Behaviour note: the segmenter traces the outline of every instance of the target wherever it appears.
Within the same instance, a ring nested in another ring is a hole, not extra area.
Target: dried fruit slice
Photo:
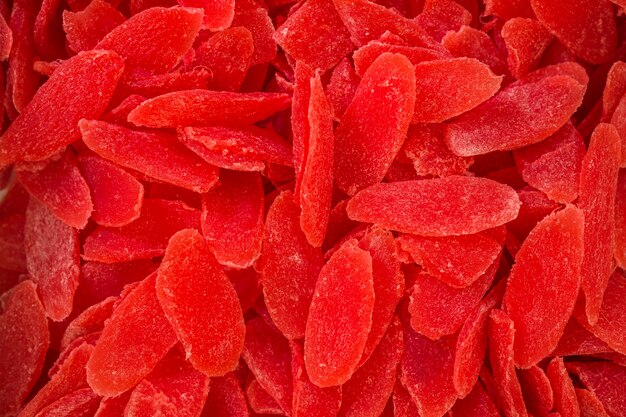
[[[246,390],[246,395],[251,409],[256,413],[261,414],[282,415],[283,411],[277,403],[261,385],[254,379],[249,384]]]
[[[174,67],[191,47],[200,29],[203,13],[201,9],[187,8],[173,8],[153,7],[136,14],[122,24],[111,31],[96,45],[96,49],[110,50],[118,53],[125,61],[128,71],[140,71],[150,73],[165,73]],[[139,32],[143,36],[136,36]]]
[[[145,259],[164,255],[169,238],[179,230],[191,228],[200,229],[200,212],[187,206],[179,201],[174,201],[154,199],[145,199],[141,215],[138,219],[124,227],[116,228],[98,226],[91,234],[86,237],[83,247],[83,259],[108,263],[122,262],[137,259]]]
[[[307,372],[312,382],[321,387],[340,385],[347,381],[355,371],[362,355],[372,323],[372,313],[374,306],[374,292],[372,270],[372,258],[369,253],[359,248],[357,240],[350,240],[343,244],[322,269],[317,282],[307,321],[304,348],[304,355]]]
[[[38,412],[37,417],[62,417],[60,416],[76,417],[94,415],[100,405],[101,397],[97,395],[89,388],[84,388],[68,394],[62,397]]]
[[[274,201],[267,214],[262,252],[256,266],[261,275],[265,300],[270,315],[275,324],[288,339],[300,338],[304,336],[307,318],[317,279],[324,262],[322,251],[318,248],[311,247],[299,226],[299,210],[293,200],[293,194],[289,191],[284,191]]]
[[[211,378],[209,392],[201,417],[248,417],[248,409],[245,397],[235,374],[230,373],[223,377]]]
[[[461,288],[469,286],[482,276],[496,260],[502,251],[506,231],[502,227],[497,229],[489,230],[476,234],[460,236],[432,237],[409,235],[401,235],[396,239],[400,249],[409,253],[414,262],[423,267],[427,273],[452,287]]]
[[[137,179],[116,165],[96,156],[78,157],[78,164],[84,179],[89,187],[93,208],[92,217],[95,222],[101,226],[116,227],[125,226],[139,217],[144,195],[144,187]]]
[[[616,47],[617,41],[617,35],[616,24],[613,7],[610,3],[603,0],[595,0],[582,2],[575,0],[569,0],[556,4],[546,0],[530,0],[532,8],[539,21],[576,55],[593,64],[601,64],[607,61]]]
[[[548,365],[546,373],[550,381],[554,394],[554,409],[563,417],[575,417],[580,416],[580,410],[573,382],[568,374],[563,361],[562,357],[556,357]]]
[[[350,35],[339,16],[331,0],[308,0],[292,14],[288,18],[275,32],[274,38],[284,51],[297,61],[301,61],[312,68],[318,68],[325,71],[336,64],[354,48],[350,39]]]
[[[365,72],[353,99],[335,132],[334,177],[337,186],[343,191],[351,195],[364,188],[375,184],[381,181],[406,138],[408,127],[415,107],[415,73],[412,64],[403,55],[384,53]]]
[[[580,409],[581,417],[609,417],[603,405],[594,393],[588,390],[584,389],[575,388],[576,393]]]
[[[555,349],[551,354],[553,356],[568,356],[591,355],[610,352],[611,350],[606,344],[595,336],[579,323],[580,322],[573,317],[571,317],[565,327],[564,333]],[[576,308],[574,314],[583,314],[585,313]]]
[[[212,31],[221,31],[227,28],[231,25],[234,16],[235,8],[235,0],[221,0],[217,1],[195,0],[178,0],[178,3],[183,6],[190,7],[195,7],[204,9],[203,27]]]
[[[583,241],[584,217],[582,212],[573,206],[568,207],[547,217],[536,226],[522,245],[516,257],[516,263],[512,268],[503,302],[504,308],[515,325],[515,363],[524,369],[534,365],[554,350],[565,329],[565,325],[574,308],[579,290],[583,252]]]
[[[533,415],[546,415],[553,409],[554,403],[554,394],[550,379],[542,369],[537,366],[533,366],[529,368],[517,371],[518,380],[519,380],[525,403],[529,412]]]
[[[242,355],[249,368],[263,388],[276,400],[283,410],[292,410],[293,387],[291,363],[291,354],[288,342],[274,326],[265,322],[263,318],[258,317],[249,321],[246,325],[246,334],[244,348]]]
[[[62,337],[60,345],[61,351],[65,350],[71,343],[78,339],[102,330],[104,326],[105,321],[109,319],[113,311],[115,305],[118,301],[118,297],[109,297],[101,302],[93,305],[83,311],[67,325]]]
[[[31,281],[25,280],[0,296],[0,345],[3,353],[0,362],[0,380],[4,381],[0,388],[0,413],[4,415],[15,415],[35,384],[43,368],[45,356],[50,340],[50,336],[45,312],[37,296],[35,284]]]
[[[442,59],[420,63],[415,66],[416,92],[415,111],[412,118],[412,123],[439,123],[469,111],[493,96],[499,90],[502,78],[492,73],[488,66],[475,59],[469,58],[453,58],[451,59]]]
[[[0,220],[0,267],[18,273],[27,271],[26,256],[24,242],[25,216],[21,213],[15,213],[3,216]]]
[[[549,31],[543,27],[544,26],[535,19],[519,18],[514,18],[505,22],[501,30],[501,35],[506,47],[508,54],[507,59],[509,68],[513,76],[518,79],[524,76],[539,64],[543,54],[552,41],[552,37]]]
[[[480,383],[476,383],[467,397],[458,400],[450,412],[450,417],[499,417],[500,415],[496,406]]]
[[[93,120],[82,120],[79,124],[83,140],[89,148],[104,158],[123,166],[141,172],[152,178],[170,183],[199,193],[206,192],[217,182],[218,170],[205,162],[178,142],[175,136],[166,132],[144,132],[131,130],[121,126]]]
[[[623,388],[626,383],[626,368],[611,362],[592,362],[588,363],[568,363],[567,368],[569,371],[575,373],[589,390],[594,393],[603,405],[607,413],[611,416],[620,416],[626,414],[626,399],[622,394]]]
[[[176,334],[165,316],[157,298],[155,288],[156,272],[145,279],[128,294],[116,308],[112,316],[107,322],[86,366],[88,383],[95,392],[104,396],[116,396],[132,388],[151,372],[155,366],[177,342]]]
[[[272,39],[275,29],[272,20],[269,15],[267,7],[264,3],[260,3],[255,0],[239,0],[235,2],[235,15],[230,27],[245,27],[250,31],[253,37],[254,47],[254,51],[251,64],[254,66],[267,63],[275,58],[277,53],[276,42]],[[249,91],[260,90],[261,86],[249,90]]]
[[[549,67],[529,74],[515,83],[509,85],[492,98],[473,110],[461,116],[449,125],[446,134],[447,144],[454,153],[461,156],[470,156],[484,154],[494,151],[511,150],[539,142],[553,134],[565,124],[580,105],[586,89],[586,81],[572,77],[580,75],[566,72],[551,74]],[[549,113],[545,112],[546,107],[556,110]],[[586,77],[582,71],[581,76]]]
[[[63,11],[62,17],[63,21],[63,29],[66,34],[66,38],[68,45],[73,51],[78,52],[92,49],[113,29],[126,21],[126,17],[107,1],[101,0],[95,0],[90,2],[86,8],[79,12]]]
[[[393,399],[394,413],[394,417],[419,417],[420,415],[415,404],[408,391],[402,385],[399,378],[397,378],[394,387],[392,399]]]
[[[2,146],[0,150],[0,165],[8,165],[17,161],[36,161],[43,160],[60,152],[68,145],[80,137],[78,122],[84,118],[97,118],[102,114],[107,106],[123,70],[124,62],[115,52],[95,50],[81,53],[65,61],[39,90],[17,119],[9,127],[2,137]]]
[[[449,32],[442,38],[442,44],[453,56],[462,57],[474,58],[490,66],[493,71],[498,74],[502,74],[506,72],[506,67],[505,58],[488,34],[480,30],[467,26],[463,26],[456,32]]]
[[[35,199],[31,199],[26,212],[26,221],[24,233],[24,241],[26,252],[27,269],[31,278],[38,286],[38,293],[48,317],[55,321],[60,321],[69,316],[72,310],[74,294],[78,285],[80,272],[79,239],[77,231],[59,220],[44,206]]]
[[[300,192],[300,188],[304,172],[304,167],[309,149],[309,140],[310,130],[308,114],[311,100],[311,80],[315,75],[313,69],[301,62],[296,62],[294,73],[293,98],[291,112],[291,124],[293,148],[293,156],[295,176],[295,180],[294,197],[297,204],[299,204]]]
[[[156,282],[156,292],[161,306],[183,346],[189,360],[195,368],[209,376],[222,376],[236,368],[243,347],[245,330],[242,312],[237,295],[232,285],[210,251],[204,239],[197,230],[187,229],[174,234],[169,242],[159,270]]]
[[[516,218],[520,207],[520,201],[514,190],[507,186],[485,178],[457,176],[451,176],[445,178],[386,183],[374,185],[360,192],[349,201],[347,211],[350,218],[361,222],[374,223],[386,229],[425,236],[444,236],[473,234],[502,225]]]
[[[615,204],[615,233],[614,256],[616,262],[619,267],[623,269],[626,268],[626,170],[623,169],[619,171],[618,178],[618,183]]]
[[[308,124],[309,134],[307,144],[306,159],[302,168],[302,176],[299,191],[299,201],[301,209],[300,226],[310,244],[315,247],[321,247],[324,241],[329,220],[333,188],[333,161],[334,149],[333,114],[325,95],[319,74],[310,80],[310,99],[308,107]]]
[[[362,76],[366,71],[379,56],[386,52],[400,54],[406,56],[412,64],[416,65],[423,62],[449,58],[448,54],[440,51],[421,47],[408,46],[402,39],[398,38],[398,42],[391,42],[388,37],[395,36],[389,32],[385,32],[380,39],[371,41],[357,50],[353,53],[354,67],[358,75]]]
[[[592,325],[597,322],[605,290],[612,272],[614,232],[615,228],[615,203],[621,147],[619,134],[612,125],[601,123],[596,128],[591,138],[587,154],[583,161],[580,179],[580,195],[578,204],[585,216],[585,254],[582,267],[582,288],[585,298],[585,308],[588,321]]]
[[[80,172],[73,154],[68,151],[59,157],[39,163],[26,163],[18,164],[16,169],[18,179],[24,188],[35,198],[41,202],[58,218],[71,227],[81,229],[85,227],[92,212],[93,206],[88,186]]]
[[[260,121],[289,106],[290,100],[288,95],[280,93],[238,93],[203,90],[187,90],[169,93],[147,100],[135,108],[128,116],[128,121],[138,126],[158,128],[170,127],[207,126],[223,123],[234,124],[251,124]]]
[[[179,130],[178,139],[186,146],[207,162],[211,164],[222,168],[241,171],[262,171],[265,167],[265,161],[272,163],[288,166],[292,166],[292,153],[290,144],[286,141],[273,130],[254,126],[234,127],[213,126],[211,127],[190,127]]]
[[[176,409],[176,415],[182,417],[190,417],[199,416],[202,409],[209,390],[209,378],[204,374],[196,370],[185,358],[183,353],[174,347],[133,390],[123,414],[128,417],[147,417],[161,415],[167,415]]]
[[[369,358],[342,387],[341,409],[339,410],[338,417],[379,417],[384,410],[393,389],[396,378],[396,370],[404,350],[402,325],[397,317],[388,328],[385,335]]]

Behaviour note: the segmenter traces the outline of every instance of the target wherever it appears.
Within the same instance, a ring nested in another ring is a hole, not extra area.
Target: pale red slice
[[[59,153],[69,144],[80,138],[78,123],[82,118],[97,118],[102,114],[109,103],[124,68],[124,61],[115,52],[95,50],[81,53],[63,63],[37,92],[30,102],[2,136],[2,146],[0,150],[0,165],[8,165],[17,161],[39,161]]]
[[[25,163],[17,165],[17,177],[24,188],[35,198],[41,202],[58,218],[71,227],[81,229],[85,227],[93,209],[93,205],[88,185],[79,170],[75,158],[71,152],[66,152],[58,158],[54,158],[38,163]]]
[[[43,368],[44,361],[50,340],[50,336],[45,312],[37,296],[35,284],[31,281],[27,280],[22,282],[0,296],[0,344],[2,351],[2,357],[0,361],[0,380],[4,381],[0,386],[0,413],[4,415],[15,415],[35,384]]]
[[[372,258],[369,253],[359,248],[356,240],[350,240],[342,245],[333,255],[321,271],[316,286],[307,321],[304,348],[304,356],[307,372],[312,382],[321,387],[340,385],[348,381],[356,369],[362,355],[372,323],[372,313],[374,306],[374,292],[372,270]]]
[[[317,279],[324,262],[322,251],[310,245],[300,228],[299,217],[299,210],[294,201],[293,194],[289,191],[283,191],[274,201],[267,214],[265,225],[265,232],[261,256],[256,265],[257,270],[261,273],[261,279],[265,301],[270,315],[275,324],[287,338],[292,339],[304,337],[307,318]]]
[[[158,128],[171,127],[208,126],[221,123],[236,124],[252,124],[267,118],[275,113],[288,107],[290,103],[290,98],[287,94],[258,92],[252,93],[242,93],[222,92],[206,90],[186,90],[166,94],[147,100],[134,109],[128,116],[128,121],[138,126]]]
[[[197,230],[187,229],[176,233],[170,240],[157,275],[156,288],[157,296],[167,318],[170,322],[185,350],[188,359],[194,367],[209,376],[222,376],[236,368],[243,348],[245,330],[242,312],[236,292],[219,264],[214,257],[204,239]]]
[[[360,192],[349,201],[347,211],[350,218],[357,221],[376,224],[384,228],[401,232],[426,236],[444,236],[473,234],[502,225],[516,218],[521,204],[516,192],[510,187],[485,178],[456,176],[442,178],[377,184]]]
[[[412,118],[412,123],[439,123],[469,111],[493,96],[499,90],[502,78],[491,71],[488,66],[475,59],[469,58],[454,58],[452,59],[443,59],[420,63],[415,66],[416,92],[415,111]]]
[[[392,162],[405,140],[415,104],[415,78],[414,67],[407,58],[399,54],[384,53],[370,66],[363,76],[352,101],[335,132],[334,180],[337,186],[347,194],[352,195],[363,188],[379,183],[384,177]]]
[[[78,164],[84,179],[89,187],[91,198],[93,205],[92,219],[101,226],[118,227],[124,226],[138,218],[140,214],[144,195],[144,187],[136,178],[114,164],[96,156],[78,157]]]
[[[38,293],[48,317],[55,321],[60,321],[69,316],[72,310],[74,294],[78,285],[80,272],[79,245],[79,237],[77,231],[59,220],[42,204],[35,199],[31,199],[26,212],[26,222],[24,232],[24,241],[27,267],[30,277],[38,285]]]
[[[209,390],[209,378],[204,374],[193,367],[185,358],[183,353],[174,347],[133,390],[124,411],[124,417],[149,417],[161,415],[170,415],[171,410],[176,410],[176,416],[183,417],[195,417],[200,415]]]
[[[201,9],[189,8],[175,8],[153,7],[135,15],[111,31],[96,45],[96,49],[110,50],[118,53],[124,59],[129,71],[140,71],[150,73],[165,73],[173,68],[190,48],[201,27],[203,13]],[[143,36],[136,36],[139,32]]]
[[[515,325],[515,363],[523,369],[536,364],[554,349],[563,333],[568,319],[571,315],[578,296],[583,249],[584,216],[582,212],[573,206],[568,207],[547,217],[536,225],[522,245],[516,257],[516,262],[511,271],[503,303],[504,308]]]
[[[116,396],[132,388],[151,372],[155,366],[177,342],[176,334],[165,316],[157,298],[155,289],[156,272],[148,277],[132,290],[117,307],[105,327],[87,363],[87,380],[92,389],[97,393],[104,396]]]
[[[615,203],[621,150],[619,134],[612,125],[602,123],[597,126],[591,138],[587,154],[583,160],[580,179],[580,195],[578,204],[585,216],[585,240],[584,244],[585,252],[582,268],[582,290],[584,294],[587,319],[592,326],[597,322],[605,290],[613,269],[613,250],[615,227]]]
[[[207,192],[217,182],[218,170],[204,161],[177,141],[176,137],[170,133],[164,132],[151,132],[131,130],[121,126],[99,121],[82,120],[79,124],[83,140],[89,148],[104,158],[119,165],[141,172],[152,178],[176,185],[198,193]]]
[[[170,237],[180,230],[190,228],[200,229],[200,212],[179,201],[174,201],[154,199],[145,199],[141,216],[133,222],[123,227],[118,228],[98,226],[91,234],[86,237],[83,247],[83,258],[87,260],[111,263],[150,258],[163,255]]]

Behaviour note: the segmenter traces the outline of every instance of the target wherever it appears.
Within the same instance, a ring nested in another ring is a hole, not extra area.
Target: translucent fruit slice
[[[203,237],[197,230],[187,229],[174,234],[169,242],[158,273],[156,283],[156,292],[161,306],[183,346],[189,360],[195,368],[209,376],[222,376],[236,368],[243,348],[245,330],[242,312],[237,295],[232,285],[211,252]]]

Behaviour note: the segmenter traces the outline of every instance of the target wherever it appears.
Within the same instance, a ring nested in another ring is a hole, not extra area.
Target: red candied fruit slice
[[[252,34],[254,43],[254,51],[251,64],[256,65],[267,63],[276,57],[277,49],[275,41],[273,40],[274,28],[272,21],[268,13],[267,7],[264,3],[260,3],[255,0],[237,0],[235,3],[235,15],[231,27],[237,27],[239,26],[247,28]]]
[[[232,372],[223,377],[211,378],[209,391],[201,417],[248,417],[248,410],[246,400],[236,376]]]
[[[0,389],[0,413],[4,415],[14,415],[21,406],[33,387],[42,370],[50,338],[45,312],[37,296],[35,283],[27,280],[20,283],[0,296],[0,345],[3,353],[0,362],[0,380],[4,381]]]
[[[209,81],[208,87],[212,90],[237,92],[240,88],[250,66],[254,50],[253,37],[249,30],[243,27],[233,27],[216,33],[196,48],[194,58],[191,67],[201,66],[207,68],[213,76]]]
[[[619,171],[618,180],[618,184],[615,203],[615,234],[614,257],[617,264],[620,268],[625,269],[626,267],[626,170],[623,169]]]
[[[582,71],[581,75],[564,72],[551,74],[549,68],[543,71],[531,73],[517,82],[509,85],[492,98],[473,110],[461,116],[449,125],[446,134],[447,144],[454,153],[461,156],[473,156],[501,150],[511,150],[542,141],[562,127],[570,118],[582,102],[586,87],[579,78],[585,76],[581,66],[576,71]],[[546,108],[555,109],[549,113],[545,112]]]
[[[21,213],[15,213],[3,216],[0,220],[0,267],[15,272],[26,272],[27,268],[24,241],[25,215]]]
[[[127,68],[127,72],[138,71],[150,73],[164,73],[172,69],[190,49],[200,29],[203,14],[202,10],[191,8],[173,8],[153,7],[135,15],[111,31],[94,48],[114,51],[124,58]],[[139,32],[143,36],[136,36]]]
[[[523,369],[534,365],[554,350],[564,331],[567,320],[571,315],[575,305],[579,289],[583,254],[583,241],[584,217],[582,211],[573,206],[568,207],[543,219],[530,233],[522,245],[516,257],[516,263],[512,268],[503,302],[504,309],[515,325],[515,363]]]
[[[616,48],[617,42],[617,34],[615,17],[613,7],[607,0],[566,0],[557,4],[547,0],[530,0],[532,8],[538,19],[552,34],[570,50],[579,57],[593,64],[601,64],[607,61]]]
[[[561,206],[548,198],[545,194],[530,187],[526,187],[518,191],[518,195],[522,203],[518,216],[516,219],[507,224],[507,231],[516,236],[521,242],[525,239],[537,223],[555,210]]]
[[[305,366],[302,346],[293,340],[290,344],[292,356],[291,356],[293,384],[293,410],[292,417],[336,417],[342,402],[342,387],[340,386],[321,388],[312,383],[309,379]]]
[[[603,405],[608,415],[615,417],[625,415],[626,411],[626,399],[623,395],[623,388],[626,383],[626,367],[610,362],[591,362],[587,363],[567,363],[567,369],[577,375],[581,380],[583,385],[589,389]]]
[[[440,417],[450,410],[457,399],[457,395],[452,380],[454,361],[454,349],[456,342],[456,335],[443,337],[437,341],[433,341],[421,335],[405,324],[404,329],[404,353],[400,365],[400,380],[409,393],[419,412],[419,417]]]
[[[233,20],[235,12],[235,0],[219,0],[215,1],[199,0],[178,0],[178,2],[181,6],[201,8],[204,10],[203,29],[208,29],[212,31],[220,31],[229,27]]]
[[[475,309],[467,318],[460,330],[457,339],[454,362],[453,380],[454,386],[460,398],[464,398],[469,394],[473,386],[480,385],[477,381],[482,366],[484,361],[487,348],[487,322],[490,312],[496,305],[500,303],[504,290],[504,281],[500,281],[485,297]]]
[[[157,128],[171,127],[206,126],[220,123],[237,124],[251,124],[262,120],[288,107],[290,103],[290,99],[288,95],[280,93],[242,93],[222,92],[206,90],[187,90],[169,93],[147,100],[135,108],[128,116],[128,121],[136,125]]]
[[[78,157],[78,164],[83,177],[89,187],[94,209],[92,213],[92,219],[101,226],[116,227],[125,226],[139,217],[144,195],[144,187],[137,179],[114,164],[96,156]]]
[[[372,258],[373,285],[375,297],[372,315],[372,324],[360,362],[361,365],[368,359],[384,336],[392,320],[396,308],[404,292],[404,275],[400,268],[400,263],[396,255],[394,238],[392,233],[378,228],[371,228],[359,242],[359,247],[369,252]]]
[[[292,14],[287,19],[275,32],[274,38],[284,51],[297,61],[301,61],[312,68],[324,71],[334,66],[354,48],[350,38],[350,34],[337,13],[332,0],[308,0]]]
[[[474,58],[488,65],[496,74],[502,74],[506,72],[506,64],[502,53],[487,34],[480,30],[467,26],[463,26],[456,32],[449,32],[442,38],[442,44],[454,57],[463,57]]]
[[[464,174],[473,162],[472,158],[460,157],[451,152],[444,140],[444,133],[445,125],[441,124],[414,124],[409,129],[407,138],[399,155],[400,157],[404,154],[412,163],[416,174],[422,176],[434,176],[443,177],[451,175],[460,175]]]
[[[621,138],[622,137],[626,136],[626,98],[622,96],[610,120],[611,124],[615,126],[619,133]],[[620,167],[626,167],[626,146],[625,141],[622,141],[621,150]]]
[[[262,252],[256,266],[261,275],[265,300],[270,315],[275,324],[288,339],[300,338],[304,336],[307,318],[317,279],[324,262],[322,251],[310,245],[300,228],[299,221],[299,210],[293,201],[293,194],[289,191],[284,191],[274,201],[267,214]]]
[[[490,314],[490,319],[488,325],[490,361],[497,393],[504,413],[507,417],[519,416],[524,417],[528,416],[522,393],[521,388],[515,372],[514,355],[515,330],[513,321],[502,311],[493,309]]]
[[[534,415],[546,415],[553,409],[554,403],[554,394],[550,379],[542,369],[537,366],[533,366],[527,369],[518,370],[517,374],[528,411]]]
[[[558,202],[566,203],[574,201],[578,195],[581,166],[586,151],[582,137],[577,130],[571,123],[567,123],[554,134],[542,142],[513,151],[516,165],[525,182],[543,192],[551,199]]]
[[[580,417],[609,417],[603,405],[594,393],[588,390],[584,389],[575,388],[580,410]]]
[[[128,114],[136,107],[147,99],[140,95],[131,94],[115,107],[110,110],[101,116],[101,120],[111,123],[125,125],[129,127],[133,127],[127,121]]]
[[[42,160],[61,152],[67,145],[80,138],[78,121],[84,118],[97,118],[102,114],[107,106],[123,70],[124,62],[116,53],[108,51],[90,51],[78,54],[63,63],[39,90],[17,119],[11,124],[2,137],[3,145],[0,149],[0,165],[7,165],[20,160],[33,161]]]
[[[34,396],[24,407],[20,412],[20,417],[34,417],[43,409],[57,400],[79,389],[88,388],[86,377],[85,366],[93,350],[93,346],[87,343],[83,343],[72,350],[61,364],[58,370],[50,379]]]
[[[372,323],[372,313],[374,306],[374,292],[372,270],[372,258],[369,253],[359,248],[356,240],[350,240],[343,244],[322,269],[317,282],[307,321],[304,348],[304,355],[307,372],[312,382],[321,387],[340,385],[349,380],[355,371],[362,355]]]
[[[126,17],[108,2],[103,0],[92,0],[85,9],[79,12],[63,11],[63,28],[65,32],[68,45],[73,51],[78,52],[92,49],[113,29],[126,21]]]
[[[183,202],[152,199],[146,199],[144,203],[141,215],[138,219],[124,227],[116,228],[98,226],[85,240],[83,247],[83,259],[108,263],[122,262],[137,259],[145,259],[163,255],[170,237],[179,230],[190,228],[200,229],[200,212],[187,206]]]
[[[288,342],[274,326],[265,322],[263,318],[258,317],[249,321],[246,325],[246,334],[244,348],[242,356],[254,376],[264,389],[273,397],[283,410],[292,410],[293,387],[291,363],[291,354]]]
[[[268,128],[261,128],[254,126],[237,127],[217,126],[209,127],[189,127],[179,130],[178,138],[181,142],[204,160],[211,164],[222,168],[240,171],[262,171],[265,167],[264,161],[272,163],[289,166],[292,164],[292,153],[290,144],[286,141],[273,130]]]
[[[219,185],[202,196],[202,231],[217,260],[220,264],[238,268],[247,268],[260,256],[263,233],[264,195],[260,174],[229,171],[221,171]]]
[[[341,409],[339,410],[338,417],[379,417],[383,411],[393,390],[396,377],[396,370],[404,350],[402,325],[397,318],[392,321],[386,333],[370,357],[353,375],[342,387]]]
[[[13,43],[13,36],[12,31],[7,22],[8,16],[8,10],[6,10],[6,14],[0,15],[0,60],[5,61],[9,58]],[[5,10],[2,11],[5,12]]]
[[[416,92],[415,111],[412,119],[413,123],[435,123],[442,122],[469,111],[493,96],[499,90],[502,78],[492,73],[488,66],[473,58],[451,58],[425,62],[415,65]]]
[[[164,74],[150,75],[146,76],[145,74],[131,75],[122,79],[118,92],[122,95],[131,94],[139,94],[150,98],[175,91],[181,90],[200,89],[207,88],[209,82],[212,78],[212,73],[205,68],[195,68],[191,70],[184,72],[179,69]]]
[[[114,306],[118,299],[117,297],[109,297],[99,303],[94,304],[86,309],[70,322],[64,332],[61,341],[61,351],[65,350],[71,343],[80,338],[102,330],[105,322],[112,314]]]
[[[450,417],[500,417],[498,409],[494,403],[480,383],[476,383],[467,397],[458,400],[450,412]]]
[[[620,269],[616,269],[609,280],[596,324],[591,327],[587,322],[582,312],[576,311],[575,316],[581,325],[616,352],[626,355],[626,319],[623,314],[626,307],[626,274]]]
[[[329,220],[333,188],[333,160],[334,150],[333,113],[325,95],[319,74],[310,80],[310,101],[308,107],[308,124],[309,130],[308,149],[305,153],[306,159],[302,168],[302,177],[299,189],[299,200],[301,209],[300,226],[308,241],[313,247],[321,247],[324,241]]]
[[[611,350],[606,344],[595,336],[578,322],[573,316],[572,316],[565,327],[564,333],[555,349],[551,354],[553,356],[568,356],[591,355],[610,352]],[[576,308],[574,314],[579,313]]]
[[[99,121],[81,120],[79,124],[84,142],[89,148],[104,158],[122,166],[136,170],[158,180],[164,181],[196,192],[206,192],[215,184],[218,178],[218,172],[216,168],[207,164],[177,141],[175,136],[166,132],[147,132],[131,130],[121,126]]]
[[[585,254],[582,267],[582,290],[584,294],[587,319],[591,325],[597,323],[604,293],[613,269],[613,250],[615,227],[615,204],[621,147],[619,134],[612,125],[601,123],[596,128],[591,138],[587,154],[583,160],[580,178],[580,195],[578,204],[585,216]]]
[[[397,378],[395,383],[392,397],[394,410],[394,417],[418,417],[420,416],[416,406],[408,391],[404,388],[400,382],[400,378]]]
[[[309,140],[310,130],[308,114],[311,100],[311,80],[315,75],[314,71],[308,66],[302,62],[296,62],[294,73],[294,87],[291,111],[291,123],[293,150],[293,156],[295,176],[295,180],[294,197],[297,204],[299,204],[300,192],[300,188],[304,173],[304,167],[309,149]]]
[[[183,353],[174,348],[156,365],[149,375],[134,388],[124,411],[124,417],[148,417],[162,415],[171,415],[172,410],[176,410],[176,415],[182,417],[190,417],[199,416],[202,409],[209,390],[209,378],[201,372],[197,371],[185,358]]]
[[[472,14],[457,2],[449,0],[430,0],[425,2],[423,11],[413,19],[434,39],[439,42],[445,36],[447,32],[459,30],[462,26],[471,24],[472,18]]]
[[[616,61],[611,67],[606,77],[606,84],[605,84],[602,96],[602,119],[604,120],[611,119],[622,98],[626,92],[626,63],[621,61]]]
[[[4,293],[14,287],[18,282],[19,278],[21,274],[17,272],[4,269],[5,268],[0,268],[0,295]]]
[[[155,366],[177,342],[175,332],[165,316],[157,298],[155,288],[156,272],[145,279],[128,294],[116,308],[99,338],[86,366],[88,383],[95,392],[104,396],[116,396],[132,388],[151,372]]]
[[[563,417],[576,417],[580,416],[580,410],[573,382],[568,374],[563,361],[562,357],[556,357],[549,363],[546,373],[550,381],[554,394],[554,409]]]
[[[186,351],[188,359],[194,367],[209,376],[222,376],[236,368],[243,347],[245,330],[242,312],[237,295],[232,285],[212,254],[204,239],[197,230],[187,229],[175,234],[170,240],[157,275],[156,288],[157,296],[165,314]]]
[[[412,46],[425,47],[438,50],[442,50],[441,46],[425,32],[423,28],[414,20],[406,18],[394,10],[385,7],[367,0],[332,0],[338,13],[344,24],[350,33],[353,43],[358,46],[362,46],[373,40],[377,39],[387,31],[391,32],[407,41]]]
[[[520,200],[512,188],[488,179],[475,177],[452,176],[443,178],[377,184],[362,191],[352,198],[348,204],[347,211],[350,218],[357,221],[376,224],[387,229],[425,236],[444,236],[473,234],[502,225],[516,218],[520,207]]]
[[[452,287],[461,288],[469,286],[482,276],[496,260],[502,251],[506,230],[502,227],[497,229],[489,230],[476,234],[460,236],[432,237],[409,235],[402,235],[396,238],[400,249],[409,253],[414,262],[423,267],[426,272]]]
[[[484,15],[489,16],[496,16],[502,19],[507,20],[517,17],[526,17],[530,18],[534,17],[534,13],[531,7],[529,0],[485,0],[485,10]]]
[[[408,128],[415,104],[415,72],[412,64],[402,55],[385,53],[376,59],[363,76],[353,99],[336,130],[335,143],[334,175],[337,186],[343,191],[351,195],[364,188],[381,181],[406,138]],[[368,117],[362,118],[365,113]]]
[[[94,415],[100,405],[101,397],[97,395],[89,388],[83,388],[66,395],[46,407],[37,414],[37,417],[59,417],[63,416],[70,417],[79,417],[83,416]]]
[[[32,198],[26,212],[26,221],[24,233],[24,241],[26,252],[27,269],[31,278],[38,286],[38,293],[48,317],[55,321],[60,321],[66,318],[72,311],[74,294],[78,285],[80,272],[79,245],[79,239],[77,231],[59,220],[44,206]]]
[[[41,202],[58,218],[71,227],[81,229],[85,227],[92,212],[93,206],[88,185],[79,170],[74,157],[70,151],[66,151],[62,156],[39,163],[23,163],[17,165],[17,178],[25,189],[35,198]]]
[[[410,298],[408,310],[411,316],[411,326],[420,333],[433,340],[437,340],[443,336],[455,333],[463,324],[473,310],[479,303],[491,285],[498,267],[497,259],[482,276],[469,286],[460,289],[451,287],[427,273],[421,272],[416,268],[409,269],[409,277],[415,281]]]
[[[246,390],[246,395],[248,399],[248,403],[253,411],[259,414],[273,414],[282,415],[283,411],[273,398],[263,388],[254,378],[248,386]]]
[[[508,52],[507,61],[511,74],[517,79],[521,78],[536,67],[540,62],[543,54],[552,41],[552,36],[548,30],[543,27],[537,20],[524,18],[514,18],[505,22],[501,30],[501,35]]]

